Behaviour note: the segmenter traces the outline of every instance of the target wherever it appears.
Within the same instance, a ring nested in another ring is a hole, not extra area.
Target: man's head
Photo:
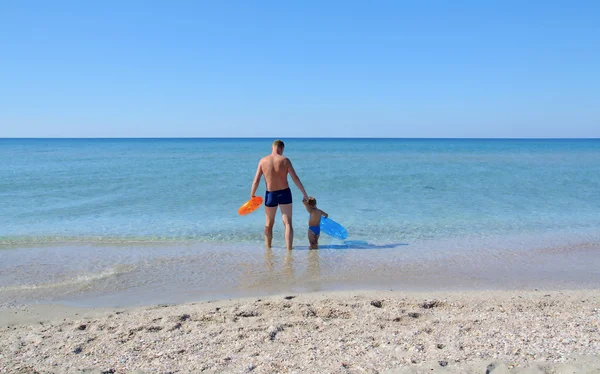
[[[275,140],[272,145],[272,147],[273,151],[280,155],[283,153],[284,149],[284,142],[281,140]]]
[[[317,203],[316,199],[312,196],[308,198],[308,205],[312,207],[316,207]]]

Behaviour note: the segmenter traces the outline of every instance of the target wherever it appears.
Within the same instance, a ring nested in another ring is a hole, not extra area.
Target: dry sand
[[[60,306],[34,306],[0,312],[0,372],[22,373],[41,372],[71,373],[78,372],[195,372],[270,373],[274,372],[319,373],[570,373],[600,373],[600,290],[578,290],[574,291],[509,291],[433,293],[420,293],[361,291],[318,294],[298,294],[163,306],[122,309],[77,309]]]

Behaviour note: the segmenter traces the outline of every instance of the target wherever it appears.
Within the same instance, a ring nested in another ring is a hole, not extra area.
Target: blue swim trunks
[[[280,204],[292,204],[292,194],[289,187],[283,190],[273,191],[266,191],[265,198],[265,206],[270,207],[276,207]]]
[[[320,233],[320,226],[309,226],[309,228],[317,237]]]

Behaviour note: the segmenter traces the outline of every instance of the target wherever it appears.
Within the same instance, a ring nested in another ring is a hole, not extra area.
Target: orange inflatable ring
[[[251,213],[257,209],[262,205],[263,199],[259,196],[255,196],[243,204],[242,204],[238,210],[238,214],[241,215],[247,215],[247,214]]]

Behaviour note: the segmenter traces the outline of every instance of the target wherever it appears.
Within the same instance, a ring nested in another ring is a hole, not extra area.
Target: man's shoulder
[[[287,157],[280,155],[268,155],[270,156],[266,156],[265,159],[269,158],[271,159],[275,162],[289,162],[289,160]]]
[[[284,156],[280,155],[269,155],[262,157],[259,162],[259,164],[268,163],[266,162],[276,163],[280,163],[287,164],[291,163],[290,159]]]

